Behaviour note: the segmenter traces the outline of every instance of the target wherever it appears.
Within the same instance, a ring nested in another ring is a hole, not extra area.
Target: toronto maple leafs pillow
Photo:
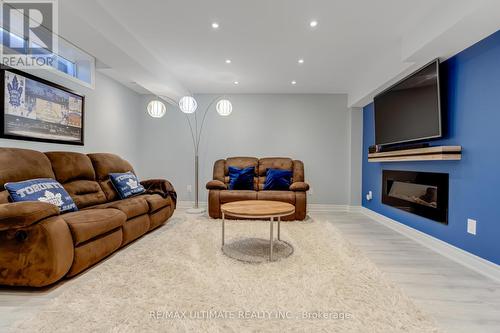
[[[145,188],[140,184],[138,178],[131,172],[124,173],[110,173],[109,175],[112,183],[119,195],[121,199],[123,199],[145,192]]]
[[[60,183],[53,179],[47,178],[41,178],[39,179],[35,179],[17,182],[6,183],[4,186],[8,192],[13,202],[30,201],[37,201],[50,203],[59,207],[61,213],[73,211],[77,211],[78,209],[72,198]]]

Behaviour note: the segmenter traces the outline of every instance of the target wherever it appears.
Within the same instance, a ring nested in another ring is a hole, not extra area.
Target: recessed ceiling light
[[[298,83],[294,80],[292,81],[291,82],[292,85],[296,85]]]
[[[299,59],[298,62],[299,64],[303,64],[304,63],[304,59]]]
[[[219,27],[219,23],[215,22],[214,21],[211,25],[213,29],[218,29]]]
[[[230,64],[232,61],[230,59],[226,59],[225,62],[226,64]]]
[[[234,81],[234,84],[237,85],[239,84],[239,81]]]
[[[310,21],[309,25],[311,25],[309,26],[313,28],[316,27],[318,25],[318,21],[314,20],[313,20],[311,21]]]

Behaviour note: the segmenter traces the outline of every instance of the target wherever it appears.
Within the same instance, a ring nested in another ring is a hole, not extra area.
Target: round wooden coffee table
[[[258,219],[270,219],[270,235],[269,260],[273,261],[273,245],[274,239],[273,230],[274,230],[273,223],[276,218],[278,223],[277,237],[278,241],[281,241],[280,236],[280,227],[281,217],[287,216],[293,214],[295,211],[295,207],[288,203],[264,200],[247,200],[245,201],[239,201],[228,203],[221,205],[222,219],[222,248],[225,244],[225,217],[229,215],[230,216],[239,218]]]

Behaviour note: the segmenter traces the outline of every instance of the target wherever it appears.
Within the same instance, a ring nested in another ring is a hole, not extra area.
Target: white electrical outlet
[[[369,191],[366,196],[367,201],[371,201],[373,199],[373,195],[372,191]]]
[[[477,221],[472,219],[468,219],[467,222],[467,231],[469,234],[476,235],[476,229]]]
[[[192,185],[187,185],[187,192],[190,193],[192,192]]]
[[[309,195],[313,195],[314,194],[314,190],[313,187],[310,187],[309,191],[307,192]]]

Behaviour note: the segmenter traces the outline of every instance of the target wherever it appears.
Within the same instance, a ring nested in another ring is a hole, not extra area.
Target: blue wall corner
[[[368,147],[374,143],[374,109],[372,103],[363,108],[363,143],[362,202],[363,206],[495,263],[500,265],[500,30],[492,35],[465,50],[441,64],[443,88],[444,111],[447,115],[447,132],[443,139],[432,142],[433,145],[461,145],[463,149],[462,161],[405,162],[397,163],[368,163],[367,158]],[[449,224],[445,225],[381,204],[381,181],[383,169],[450,173]],[[467,218],[477,219],[477,236],[467,234]],[[365,195],[369,190],[373,191],[373,200],[367,202]]]

